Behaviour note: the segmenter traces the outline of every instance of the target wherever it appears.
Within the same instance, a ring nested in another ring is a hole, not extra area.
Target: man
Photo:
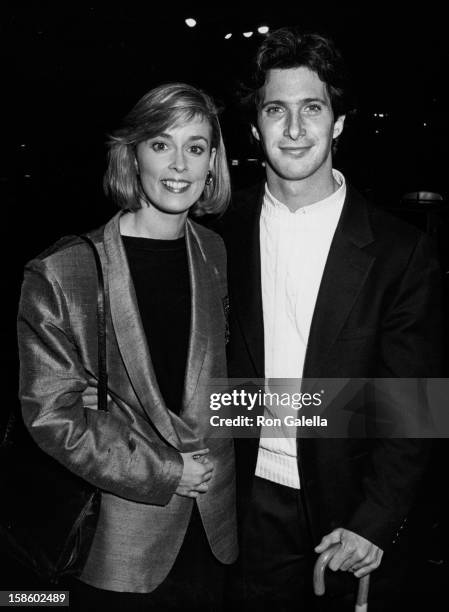
[[[266,184],[236,197],[220,228],[228,249],[230,312],[229,375],[234,378],[414,378],[440,375],[440,338],[439,269],[424,234],[370,206],[332,165],[333,146],[342,133],[348,105],[341,57],[330,41],[316,34],[302,35],[286,27],[267,36],[257,53],[254,90],[248,99],[254,104],[253,135],[262,147],[266,160]],[[237,440],[238,462],[237,468],[242,544],[241,566],[245,576],[245,598],[247,609],[299,609],[311,591],[311,567],[318,554],[334,546],[329,567],[335,571],[335,585],[328,588],[329,604],[342,611],[351,602],[358,578],[373,572],[370,606],[386,587],[381,583],[396,562],[395,551],[426,464],[426,448],[422,441],[411,439],[362,439],[287,438],[279,432],[277,438],[260,436],[260,440]]]

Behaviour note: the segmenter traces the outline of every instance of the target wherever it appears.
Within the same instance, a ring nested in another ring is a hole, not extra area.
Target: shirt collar
[[[283,203],[272,195],[268,188],[267,182],[265,185],[265,191],[263,201],[263,212],[266,214],[283,214],[287,213],[292,214],[303,213],[312,214],[319,213],[330,208],[334,208],[343,204],[346,193],[346,184],[344,176],[339,170],[332,169],[333,176],[339,187],[334,192],[324,199],[304,207],[300,208],[292,213],[289,208]]]

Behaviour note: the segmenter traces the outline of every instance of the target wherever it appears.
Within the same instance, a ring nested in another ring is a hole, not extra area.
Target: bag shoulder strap
[[[97,273],[98,290],[97,295],[97,327],[98,349],[98,369],[99,373],[98,392],[98,409],[107,411],[107,395],[108,381],[106,351],[106,329],[105,292],[104,277],[100,257],[97,249],[93,241],[85,233],[79,236],[91,249],[94,257]]]

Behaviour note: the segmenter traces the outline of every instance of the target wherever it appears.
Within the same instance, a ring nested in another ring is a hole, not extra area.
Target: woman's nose
[[[175,170],[178,172],[182,172],[186,170],[187,166],[185,157],[184,152],[180,149],[175,151],[173,158],[170,165],[170,168]]]

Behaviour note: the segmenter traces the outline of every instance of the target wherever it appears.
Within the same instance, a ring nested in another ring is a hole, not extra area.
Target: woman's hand
[[[204,493],[208,490],[208,483],[212,476],[213,469],[213,464],[208,460],[206,455],[210,452],[208,448],[203,450],[185,453],[181,453],[184,464],[183,473],[175,493],[186,497],[195,498]],[[97,409],[98,405],[98,390],[96,385],[96,381],[92,379],[82,394],[83,406],[89,409]]]
[[[98,409],[98,391],[97,382],[94,378],[88,379],[88,385],[82,393],[83,407],[91,409]],[[108,401],[111,400],[111,396],[108,393],[107,397]]]
[[[98,390],[95,385],[95,381],[89,379],[88,383],[89,383],[85,390],[83,391],[82,396],[83,406],[90,409],[98,409]]]
[[[208,490],[208,483],[212,476],[214,467],[211,461],[207,457],[209,449],[185,453],[181,453],[184,463],[184,467],[181,479],[175,492],[176,494],[191,498],[195,498],[204,493]]]

